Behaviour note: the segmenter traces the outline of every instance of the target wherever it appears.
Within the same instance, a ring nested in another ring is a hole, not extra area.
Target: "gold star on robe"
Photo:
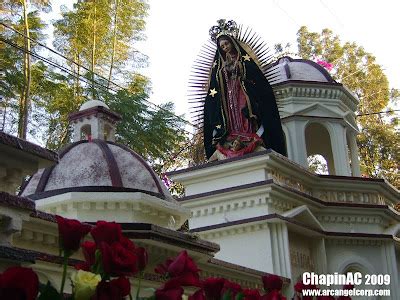
[[[218,129],[221,129],[221,125],[216,125],[217,130]]]
[[[217,66],[217,61],[214,61],[213,66],[212,64],[212,68],[216,68],[214,67]]]
[[[250,57],[247,53],[245,56],[243,56],[244,61],[250,61]]]
[[[209,95],[213,97],[216,96],[214,95],[218,93],[215,89],[215,88],[212,89],[210,89],[210,91]]]

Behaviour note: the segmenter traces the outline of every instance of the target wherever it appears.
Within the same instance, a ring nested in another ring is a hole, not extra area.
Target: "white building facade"
[[[291,279],[291,284],[287,289],[287,296],[303,273],[307,271],[322,274],[357,272],[364,274],[389,274],[391,279],[390,286],[367,287],[375,289],[390,289],[390,299],[400,299],[399,285],[400,269],[400,213],[395,208],[399,201],[399,191],[384,180],[360,177],[360,168],[356,141],[357,129],[354,115],[359,100],[345,87],[333,80],[326,70],[310,61],[285,57],[278,61],[282,80],[274,85],[287,145],[288,158],[269,150],[248,155],[243,157],[214,162],[169,173],[170,178],[185,185],[185,196],[179,200],[183,206],[191,210],[190,229],[202,238],[219,244],[221,249],[215,256],[220,259],[265,272],[273,273]],[[318,175],[308,171],[307,157],[318,153],[326,159],[329,175]]]

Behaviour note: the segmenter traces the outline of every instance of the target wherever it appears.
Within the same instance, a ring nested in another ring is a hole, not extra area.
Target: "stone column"
[[[349,137],[349,145],[351,157],[351,166],[352,176],[360,177],[361,175],[360,169],[360,165],[358,153],[358,147],[356,141],[356,134],[352,133]]]
[[[285,123],[289,133],[289,136],[287,140],[290,145],[291,150],[288,154],[290,159],[294,161],[307,168],[308,167],[307,156],[307,152],[305,138],[305,127],[307,123],[307,120],[291,120]]]
[[[331,135],[332,154],[333,154],[335,170],[336,175],[347,176],[351,176],[351,174],[348,155],[348,151],[346,135],[346,128],[342,124],[338,123],[330,123],[329,125],[331,129],[330,135]]]

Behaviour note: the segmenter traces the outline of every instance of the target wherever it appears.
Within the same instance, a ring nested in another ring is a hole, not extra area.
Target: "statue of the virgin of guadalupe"
[[[213,26],[210,30],[210,36],[216,47],[208,72],[208,82],[201,87],[208,93],[201,100],[203,109],[200,113],[200,123],[203,128],[204,145],[206,154],[209,161],[239,156],[263,149],[269,148],[281,154],[286,156],[286,148],[276,100],[271,86],[263,72],[259,57],[251,47],[260,47],[254,41],[254,36],[247,39],[251,42],[247,44],[239,39],[239,30],[234,21],[219,20],[217,26]],[[206,78],[204,64],[196,69],[200,78]],[[210,56],[211,52],[210,47],[205,52]],[[242,40],[246,40],[246,32]]]

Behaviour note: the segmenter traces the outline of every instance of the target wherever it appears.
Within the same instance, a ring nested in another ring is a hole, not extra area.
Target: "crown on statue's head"
[[[221,19],[217,21],[218,25],[212,26],[209,31],[210,36],[212,41],[216,42],[219,37],[223,35],[231,36],[232,37],[237,38],[239,30],[235,21],[232,20],[228,21],[224,20],[226,19]]]

